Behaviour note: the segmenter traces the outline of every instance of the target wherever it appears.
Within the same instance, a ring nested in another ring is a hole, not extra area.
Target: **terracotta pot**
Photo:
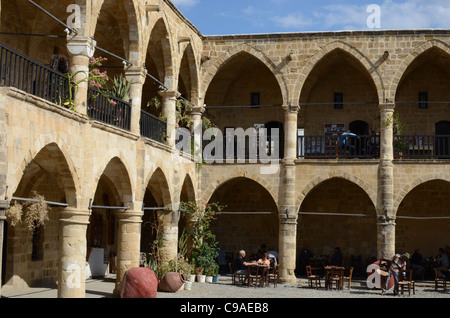
[[[174,292],[178,291],[186,280],[183,274],[176,272],[167,272],[161,280],[158,287],[161,291],[170,292]]]
[[[123,278],[122,283],[120,294],[121,298],[156,298],[158,283],[157,275],[154,271],[149,268],[141,267],[135,267],[137,268],[132,268],[126,271]]]

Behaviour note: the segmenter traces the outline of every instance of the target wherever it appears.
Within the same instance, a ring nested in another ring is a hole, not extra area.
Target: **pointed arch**
[[[382,78],[377,69],[365,55],[349,44],[341,41],[334,41],[324,47],[310,59],[300,72],[295,84],[291,102],[296,105],[299,102],[304,85],[308,77],[318,63],[330,53],[336,50],[341,50],[353,58],[360,63],[371,79],[377,91],[378,101],[384,101],[384,93],[385,87]]]
[[[407,57],[403,59],[401,65],[397,69],[396,73],[392,78],[388,91],[391,98],[395,98],[398,88],[403,77],[408,68],[416,59],[420,55],[433,48],[438,49],[446,53],[450,58],[450,46],[447,44],[439,40],[434,39],[426,42],[420,46],[410,53]]]
[[[169,185],[167,177],[162,168],[158,167],[150,173],[146,179],[145,183],[145,187],[144,191],[149,190],[152,194],[157,203],[160,207],[164,206],[165,207],[170,207],[173,202],[171,193],[171,189]]]
[[[185,48],[181,55],[181,58],[179,62],[179,70],[177,83],[180,88],[180,80],[184,83],[186,92],[186,98],[196,105],[199,97],[199,73],[198,60],[195,54],[195,52],[191,43],[189,43]],[[179,87],[178,91],[182,93],[182,91]]]
[[[114,44],[113,40],[119,36],[121,39],[124,56],[121,56],[121,52],[111,52],[126,59],[136,65],[141,65],[141,58],[140,49],[142,42],[142,31],[140,27],[140,17],[135,2],[131,0],[124,0],[119,4],[112,0],[103,0],[92,8],[91,28],[90,33],[92,36],[99,35],[96,40],[100,47],[105,48],[100,44]],[[101,31],[98,30],[102,19],[106,19],[105,25]],[[106,38],[100,39],[101,34]],[[116,34],[114,30],[117,30],[119,34]],[[109,31],[113,31],[112,33],[106,34]],[[118,45],[118,40],[114,45]]]
[[[117,201],[121,200],[121,203],[130,208],[133,209],[133,192],[134,194],[133,184],[129,173],[130,169],[126,165],[120,155],[119,156],[115,156],[111,159],[110,159],[102,171],[98,170],[94,178],[93,189],[89,192],[92,194],[90,198],[93,198],[95,194],[99,184],[101,178],[105,177],[109,186],[113,186],[117,192],[115,196]]]
[[[258,184],[268,192],[275,203],[278,202],[278,194],[268,181],[264,179],[258,174],[249,174],[245,171],[236,171],[226,174],[217,179],[212,181],[206,189],[206,190],[202,192],[201,198],[205,203],[209,201],[214,193],[220,186],[233,179],[240,178],[244,178],[252,180]]]
[[[26,177],[29,180],[40,173],[39,171],[52,175],[58,183],[59,187],[64,190],[66,203],[70,206],[77,206],[77,197],[79,190],[79,179],[77,175],[76,170],[69,154],[63,143],[56,141],[51,141],[41,136],[43,138],[38,138],[32,146],[26,153],[22,161],[16,166],[15,177],[8,185],[9,187],[8,193],[11,194],[23,190]]]
[[[316,178],[308,183],[304,189],[298,193],[296,201],[297,206],[299,211],[304,200],[309,193],[315,188],[324,182],[328,181],[335,178],[338,178],[346,180],[358,186],[367,195],[374,206],[376,206],[377,198],[377,194],[375,190],[371,186],[361,179],[349,173],[343,172],[335,171],[327,176],[321,176]]]
[[[200,90],[201,92],[200,96],[205,96],[209,86],[217,73],[219,72],[221,68],[227,64],[231,59],[242,53],[246,53],[254,57],[265,65],[275,77],[281,92],[283,105],[287,105],[289,101],[289,93],[286,80],[280,71],[278,66],[267,56],[260,50],[257,49],[245,43],[233,47],[225,53],[220,56],[214,61],[203,64],[204,69],[202,73],[202,81]]]

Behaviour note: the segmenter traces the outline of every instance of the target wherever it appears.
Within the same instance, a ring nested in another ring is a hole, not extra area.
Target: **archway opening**
[[[416,249],[420,250],[423,258],[423,265],[425,268],[425,278],[434,279],[433,263],[432,260],[437,256],[439,248],[445,248],[449,246],[450,220],[450,212],[447,210],[450,203],[450,182],[442,180],[432,180],[423,183],[417,186],[406,195],[400,204],[397,211],[396,230],[396,251],[403,252],[408,252],[411,256]]]
[[[4,239],[2,270],[2,284],[7,284],[17,288],[47,285],[54,285],[57,280],[59,240],[59,213],[67,204],[76,205],[76,190],[73,177],[64,155],[55,143],[44,146],[27,165],[24,170],[19,184],[10,197],[11,205],[20,204],[22,212],[19,223],[13,226],[13,221],[8,219],[5,225],[6,229]],[[47,204],[46,210],[42,207],[37,210],[30,211],[31,199],[38,199],[41,195],[45,201],[57,204]],[[36,211],[48,217],[41,226],[35,221],[31,222],[34,226],[30,228],[27,221],[30,215],[36,215]]]
[[[239,250],[245,250],[247,255],[248,260],[255,259],[258,250],[262,244],[266,244],[269,249],[278,250],[278,212],[276,203],[270,193],[261,185],[256,181],[243,177],[239,177],[230,180],[224,183],[216,189],[209,201],[210,204],[216,202],[225,207],[211,228],[216,237],[220,247],[226,254],[231,255],[230,260],[234,260],[238,255]]]
[[[322,267],[330,262],[330,258],[336,247],[340,248],[343,258],[341,265],[347,268],[354,266],[354,275],[363,275],[373,253],[377,248],[377,232],[375,207],[368,195],[361,187],[350,181],[343,178],[333,178],[324,181],[315,186],[304,198],[299,211],[297,238],[297,259],[296,274],[305,275],[305,266],[309,263],[300,256],[303,249],[308,248],[315,257],[308,262],[313,262]]]

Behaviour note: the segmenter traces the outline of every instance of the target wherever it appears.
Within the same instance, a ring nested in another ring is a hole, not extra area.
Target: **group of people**
[[[249,262],[245,261],[246,254],[245,250],[239,250],[239,256],[236,258],[234,266],[234,272],[241,274],[247,274],[247,267],[255,264],[264,265],[268,266],[270,268],[271,264],[276,265],[278,261],[278,253],[273,249],[268,251],[266,245],[263,243],[257,253],[257,260],[253,260]]]
[[[435,260],[435,266],[437,271],[438,277],[446,279],[449,278],[450,274],[449,270],[450,268],[450,245],[445,248],[439,248],[438,253],[434,260]],[[425,271],[424,261],[422,255],[421,249],[415,249],[410,261],[410,268],[415,272],[417,279],[424,279]]]
[[[394,295],[398,295],[399,289],[400,272],[407,269],[407,262],[410,261],[410,269],[417,274],[419,278],[424,279],[425,269],[423,262],[422,254],[420,249],[415,249],[415,250],[411,258],[409,253],[399,254],[394,255],[393,259],[388,263],[388,275],[384,286],[381,293],[384,295],[388,289],[390,278],[393,277],[394,281],[394,289],[393,291]],[[448,245],[444,251],[444,248],[439,248],[438,254],[435,259],[435,266],[438,277],[445,279],[450,279],[450,248]]]

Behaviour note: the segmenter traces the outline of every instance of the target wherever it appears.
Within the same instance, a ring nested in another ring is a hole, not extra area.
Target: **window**
[[[32,252],[31,257],[32,261],[36,261],[43,260],[43,251],[44,237],[43,228],[42,226],[38,226],[36,221],[34,221],[34,226],[32,234]]]
[[[342,109],[343,107],[343,93],[334,93],[334,108],[337,109]]]
[[[419,107],[420,109],[424,109],[428,108],[428,97],[427,92],[419,92]]]
[[[259,92],[257,93],[251,93],[251,106],[258,106],[260,105],[260,94]],[[254,107],[256,108],[258,107]]]

